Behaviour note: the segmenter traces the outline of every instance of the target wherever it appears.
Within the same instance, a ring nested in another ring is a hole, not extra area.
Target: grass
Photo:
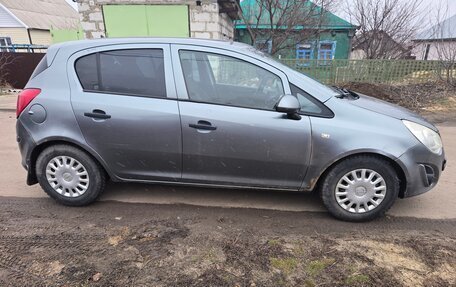
[[[214,248],[210,248],[207,252],[208,253],[204,254],[203,259],[211,263],[215,263],[218,262],[217,252]]]
[[[296,258],[290,257],[286,257],[288,258],[270,258],[270,265],[275,268],[279,270],[283,273],[287,275],[291,274],[296,268],[298,264],[298,260]]]
[[[270,239],[272,240],[268,240],[268,242],[267,242],[269,246],[273,247],[276,246],[280,246],[281,244],[280,240],[276,239]]]
[[[350,275],[346,280],[345,283],[350,286],[352,285],[356,285],[360,284],[367,283],[370,281],[370,277],[366,275],[360,274]]]
[[[326,259],[319,260],[315,260],[310,262],[307,266],[306,270],[309,276],[313,277],[317,276],[325,269],[329,266],[333,264],[336,261],[332,258],[324,258]]]
[[[309,279],[309,278],[304,281],[304,286],[307,287],[315,287],[316,285],[316,283],[312,280],[314,279]]]

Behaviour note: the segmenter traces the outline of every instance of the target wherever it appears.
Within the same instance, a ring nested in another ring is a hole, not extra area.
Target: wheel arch
[[[115,179],[116,177],[110,171],[107,165],[99,155],[94,151],[85,147],[81,144],[74,141],[70,139],[64,138],[53,138],[39,143],[34,147],[30,154],[30,167],[28,168],[28,172],[27,183],[30,185],[34,184],[38,182],[36,174],[36,162],[38,158],[42,151],[49,147],[57,145],[67,145],[72,146],[84,152],[89,155],[92,159],[100,165],[105,173],[109,179]]]
[[[399,198],[404,198],[405,193],[407,188],[407,178],[405,173],[403,169],[393,158],[388,155],[383,153],[371,152],[357,152],[359,153],[354,153],[343,156],[335,161],[326,166],[323,171],[319,176],[312,188],[314,190],[320,190],[322,182],[331,169],[335,166],[341,162],[354,157],[359,156],[369,156],[377,158],[388,161],[392,165],[396,172],[399,178],[400,182]]]

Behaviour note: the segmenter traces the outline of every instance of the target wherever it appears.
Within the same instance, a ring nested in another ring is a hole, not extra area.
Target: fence
[[[279,60],[288,66],[324,83],[332,85],[337,84],[351,82],[374,83],[384,83],[389,84],[393,83],[410,82],[416,83],[425,82],[436,80],[445,73],[443,63],[439,61],[392,60],[308,60],[286,59]],[[456,77],[456,67],[450,70]]]
[[[21,44],[12,44],[14,45],[2,46],[0,44],[0,52],[12,52],[14,53],[19,52],[36,53],[40,53],[44,52],[45,53],[48,47],[49,46],[41,45]]]
[[[0,86],[3,84],[7,84],[13,88],[20,89],[24,88],[35,68],[38,64],[45,54],[43,53],[20,53],[0,52],[0,64],[2,59],[7,60],[7,64],[3,65],[2,69],[0,71]]]

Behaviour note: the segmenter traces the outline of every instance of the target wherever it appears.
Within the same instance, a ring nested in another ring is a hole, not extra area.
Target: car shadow
[[[101,198],[102,201],[116,201],[136,203],[163,204],[183,204],[201,206],[206,206],[230,208],[242,208],[265,209],[289,211],[326,211],[317,193],[305,192],[294,192],[267,190],[251,189],[230,189],[220,188],[190,187],[163,185],[131,183],[119,183],[109,182],[104,193]]]

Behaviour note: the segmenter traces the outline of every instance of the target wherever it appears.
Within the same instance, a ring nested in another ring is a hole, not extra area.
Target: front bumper
[[[430,190],[435,187],[445,167],[446,163],[445,155],[444,151],[439,155],[432,153],[422,144],[418,144],[410,149],[397,159],[397,163],[402,167],[406,178],[406,185],[405,190],[402,195],[402,197],[410,197],[422,194]]]

